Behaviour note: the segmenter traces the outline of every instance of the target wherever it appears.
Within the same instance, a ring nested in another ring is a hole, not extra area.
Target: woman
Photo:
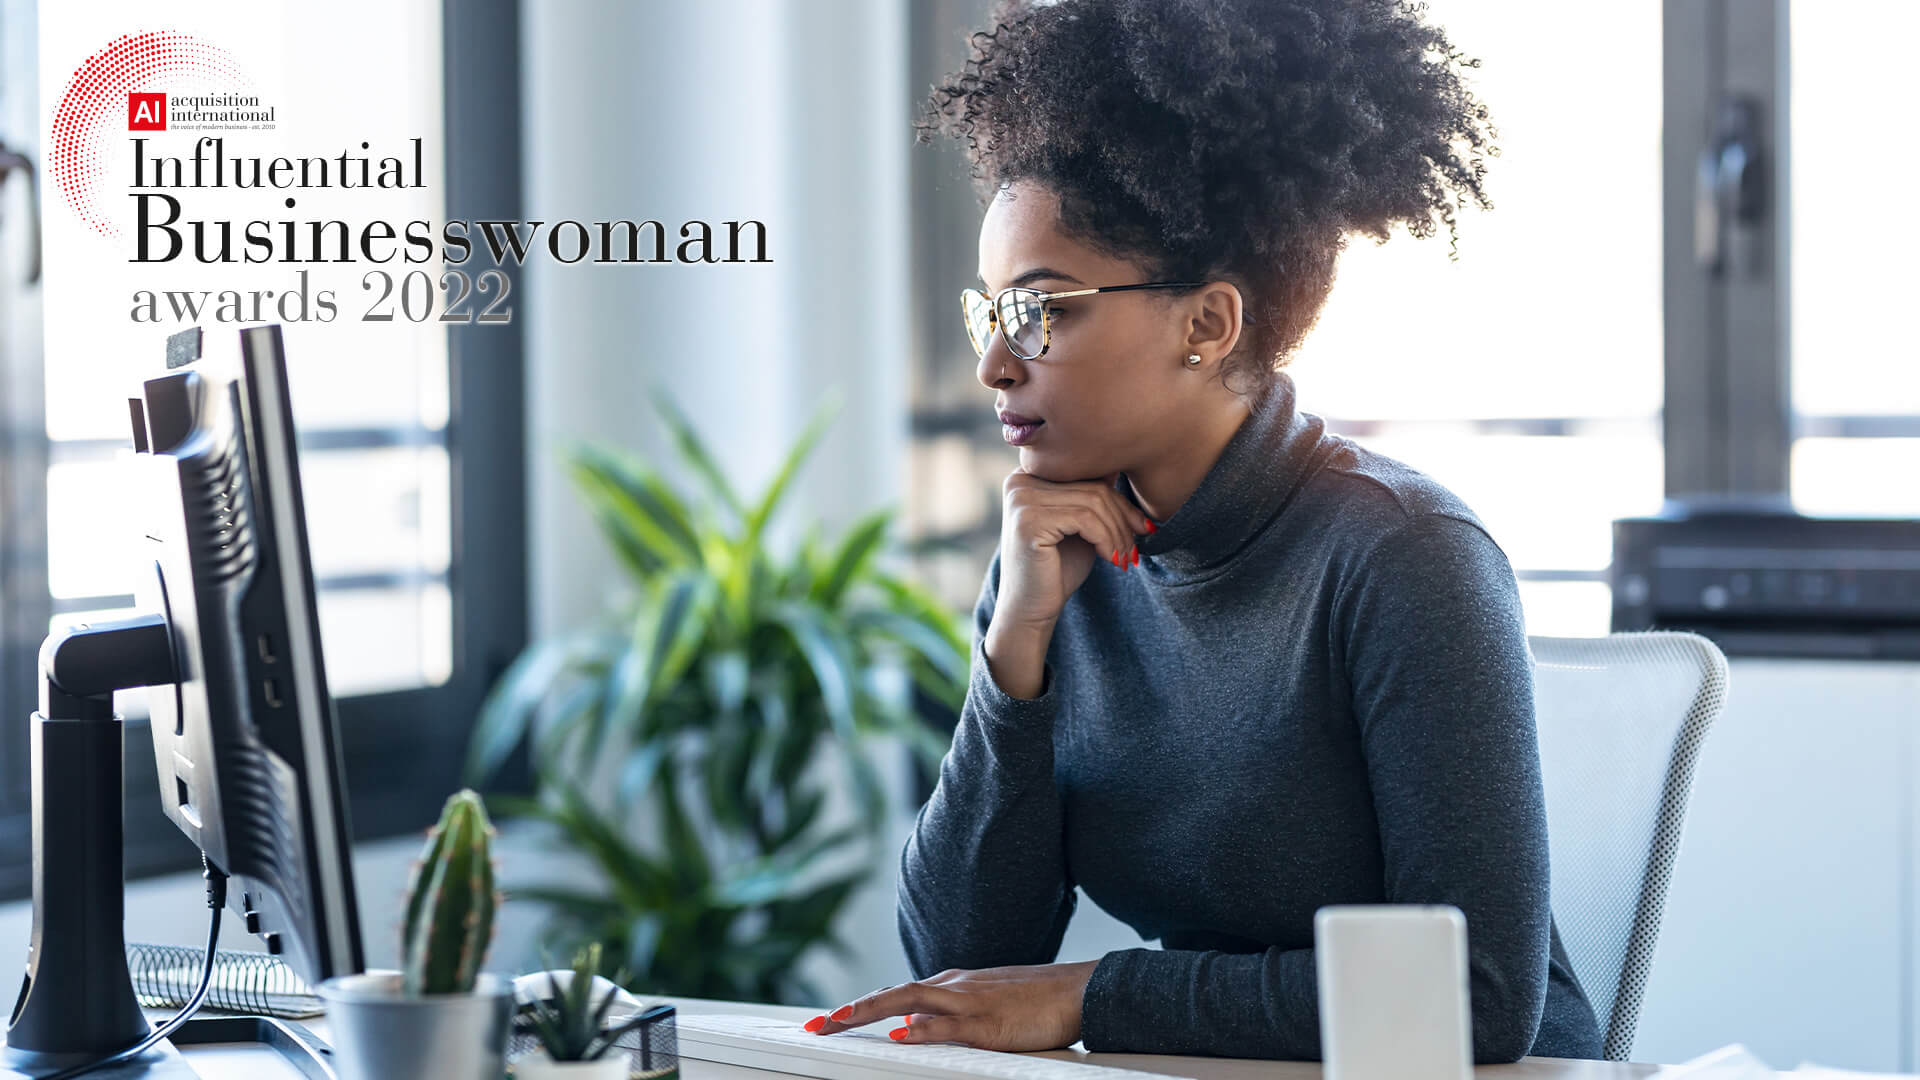
[[[1484,208],[1480,153],[1498,151],[1443,32],[1387,0],[1001,0],[966,69],[935,91],[930,130],[963,136],[987,207],[977,246],[983,293],[967,297],[968,329],[1020,465],[1005,479],[1002,533],[974,612],[971,682],[950,752],[900,860],[898,924],[916,981],[877,991],[805,1025],[822,1035],[902,1015],[895,1039],[1024,1051],[1055,1048],[1308,1059],[1320,1057],[1313,914],[1327,903],[1453,903],[1467,918],[1474,1060],[1600,1056],[1600,1032],[1553,926],[1530,660],[1517,586],[1507,556],[1461,499],[1422,473],[1326,431],[1320,418],[1298,409],[1286,363],[1323,305],[1346,233],[1430,235],[1463,194]],[[1086,963],[1054,964],[1077,889],[1164,949],[1127,948]]]

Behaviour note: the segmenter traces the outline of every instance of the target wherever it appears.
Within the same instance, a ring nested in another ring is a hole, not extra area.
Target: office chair
[[[1536,718],[1548,823],[1552,913],[1573,968],[1594,1009],[1603,1033],[1603,1057],[1615,1061],[1628,1061],[1655,947],[1699,748],[1724,703],[1729,680],[1726,658],[1711,640],[1688,631],[1619,632],[1603,637],[1528,637],[1535,664]]]

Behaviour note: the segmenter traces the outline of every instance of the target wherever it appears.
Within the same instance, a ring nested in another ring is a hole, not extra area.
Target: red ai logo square
[[[128,131],[166,131],[166,95],[162,93],[128,93]]]

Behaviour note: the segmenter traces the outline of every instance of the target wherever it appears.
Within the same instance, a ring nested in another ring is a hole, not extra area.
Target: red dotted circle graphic
[[[178,89],[199,92],[234,92],[251,88],[252,82],[225,51],[176,32],[162,31],[123,35],[93,55],[74,73],[61,97],[53,119],[50,167],[56,186],[77,215],[103,237],[116,235],[119,229],[97,208],[97,191],[104,168],[102,139],[126,127],[128,93]]]

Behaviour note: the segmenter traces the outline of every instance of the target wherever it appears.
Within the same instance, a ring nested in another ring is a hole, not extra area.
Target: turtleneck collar
[[[1179,585],[1212,576],[1238,556],[1287,504],[1297,487],[1333,446],[1323,438],[1324,421],[1316,415],[1296,410],[1296,389],[1290,374],[1282,370],[1268,390],[1259,398],[1193,493],[1165,521],[1156,521],[1157,531],[1138,538],[1141,560],[1137,568],[1156,584]],[[1115,482],[1115,488],[1135,505],[1140,505],[1124,472]]]

